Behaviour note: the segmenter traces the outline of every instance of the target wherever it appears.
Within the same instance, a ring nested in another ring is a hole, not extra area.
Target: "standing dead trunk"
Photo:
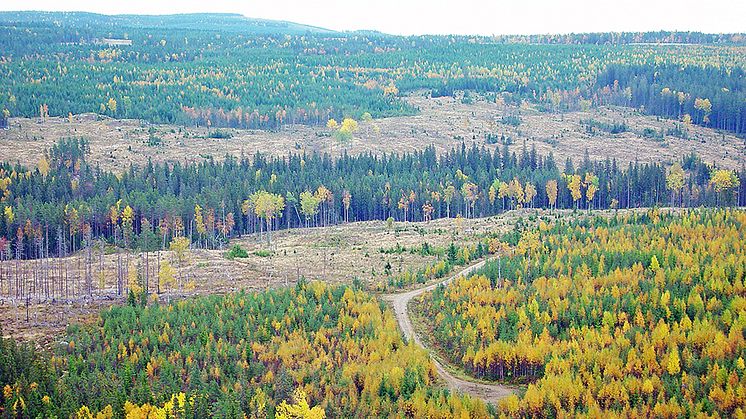
[[[157,272],[158,270],[156,277],[156,293],[159,294],[161,293],[160,284],[160,268],[161,264],[160,257],[160,249],[157,253]]]
[[[149,253],[148,249],[145,249],[145,280],[144,293],[147,298],[149,291],[149,277],[150,273],[149,258]]]

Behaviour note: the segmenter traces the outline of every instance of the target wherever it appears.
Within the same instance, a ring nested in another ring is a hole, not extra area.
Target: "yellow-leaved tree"
[[[318,213],[321,200],[320,198],[309,191],[305,191],[300,194],[301,212],[304,214],[306,227],[308,227],[309,221]]]
[[[677,375],[680,371],[680,358],[678,353],[678,349],[674,346],[669,353],[667,365],[667,370],[670,375]]]
[[[50,165],[48,161],[45,156],[42,156],[40,160],[39,161],[37,166],[40,174],[45,177],[49,174],[50,169]]]
[[[551,208],[555,208],[558,195],[558,184],[557,180],[552,179],[547,181],[546,186],[546,190],[548,199],[548,203]]]
[[[535,187],[532,183],[528,183],[525,185],[524,192],[524,202],[525,204],[533,206],[533,202],[534,198],[537,194],[537,191]]]
[[[166,260],[161,262],[159,270],[159,292],[165,291],[168,295],[168,291],[172,288],[175,283],[175,270],[170,263]]]
[[[109,99],[106,106],[113,116],[117,115],[116,114],[117,108],[117,103],[115,99],[113,98],[109,98]]]
[[[583,184],[586,189],[586,199],[589,211],[591,207],[591,202],[595,196],[595,195],[598,190],[599,184],[599,180],[598,176],[594,175],[593,173],[587,172],[584,179]]]
[[[508,195],[512,202],[515,202],[515,207],[518,208],[523,201],[525,196],[523,186],[517,178],[514,178],[509,184]]]
[[[675,199],[675,194],[680,192],[684,185],[684,177],[685,173],[682,167],[679,163],[675,163],[670,169],[666,177],[666,186],[671,192],[671,202],[673,207]]]
[[[144,290],[141,284],[141,279],[136,266],[134,263],[130,263],[128,271],[128,286],[130,290],[134,295],[137,298]]]
[[[726,193],[731,190],[735,189],[737,190],[740,185],[740,180],[734,171],[725,169],[712,170],[710,183],[714,186],[714,188],[717,193],[716,197],[718,206],[720,202],[720,195]]]
[[[176,237],[171,241],[169,246],[171,251],[173,252],[179,267],[180,268],[178,272],[179,278],[179,287],[183,287],[183,280],[181,275],[182,269],[188,261],[189,255],[190,240],[186,237],[180,236],[181,237]]]
[[[358,130],[359,126],[357,121],[351,118],[345,118],[342,123],[338,130],[334,134],[336,139],[341,143],[345,144],[349,142],[353,138],[353,134]]]
[[[285,209],[285,201],[283,196],[265,191],[258,191],[252,195],[251,200],[254,204],[254,211],[256,216],[265,220],[267,231],[268,244],[271,245],[271,241],[272,221]]]
[[[570,191],[573,201],[576,205],[576,209],[578,202],[582,196],[581,189],[581,179],[580,175],[574,174],[569,174],[565,176],[567,183],[568,190]]]
[[[207,230],[206,226],[204,222],[203,211],[201,206],[197,204],[195,207],[195,222],[196,226],[200,239],[206,234]]]
[[[308,402],[305,392],[301,388],[297,388],[292,395],[293,404],[289,404],[285,401],[278,405],[276,411],[276,419],[321,419],[325,418],[325,412],[321,407],[317,406],[311,407]]]

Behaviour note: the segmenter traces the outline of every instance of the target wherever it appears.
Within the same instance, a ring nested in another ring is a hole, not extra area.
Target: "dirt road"
[[[409,292],[383,295],[383,300],[392,304],[396,318],[407,340],[413,339],[417,345],[425,347],[414,330],[408,311],[408,303],[414,298],[426,292],[434,290],[439,285],[449,283],[459,276],[467,275],[480,268],[485,264],[484,260],[465,268],[456,274],[441,281]],[[451,390],[462,392],[481,399],[488,403],[493,403],[515,392],[512,387],[496,384],[486,384],[464,380],[456,377],[446,370],[440,362],[430,354],[439,374]]]

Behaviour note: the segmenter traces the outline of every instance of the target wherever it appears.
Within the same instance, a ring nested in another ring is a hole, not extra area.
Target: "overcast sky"
[[[614,1],[600,0],[459,0],[455,1],[435,0],[267,0],[261,1],[195,0],[166,1],[144,0],[102,0],[94,1],[72,0],[1,0],[0,10],[47,10],[84,11],[108,14],[160,14],[206,12],[227,12],[238,13],[251,17],[285,20],[339,30],[373,29],[392,34],[529,34],[589,32],[669,30],[698,31],[711,33],[730,32],[746,32],[746,0],[618,0]]]

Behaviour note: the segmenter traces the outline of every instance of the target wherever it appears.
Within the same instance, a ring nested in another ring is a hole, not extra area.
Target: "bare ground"
[[[249,252],[249,258],[228,260],[224,255],[226,250],[192,250],[187,261],[181,266],[170,251],[160,252],[160,260],[169,260],[176,269],[176,285],[161,290],[160,299],[184,298],[192,295],[219,294],[242,290],[255,291],[295,284],[300,278],[317,279],[332,283],[349,283],[356,277],[370,289],[376,289],[388,279],[383,270],[387,263],[391,265],[393,275],[408,269],[417,269],[435,260],[436,256],[424,256],[408,250],[425,242],[435,247],[446,246],[452,241],[460,245],[472,242],[514,215],[505,215],[498,217],[462,220],[459,224],[455,219],[439,219],[428,222],[396,223],[393,231],[388,230],[385,223],[374,221],[315,228],[274,231],[271,248],[256,234],[233,239],[230,245],[239,244]],[[56,283],[50,293],[42,289],[43,280],[34,281],[33,271],[39,272],[38,261],[0,262],[0,323],[4,335],[31,341],[51,341],[70,324],[95,321],[100,310],[124,302],[124,296],[116,295],[117,259],[122,257],[122,265],[137,269],[144,277],[145,253],[119,253],[103,255],[103,269],[99,269],[99,253],[93,252],[93,293],[89,297],[84,279],[85,255],[83,251],[69,257],[47,259],[50,282]],[[25,283],[32,296],[28,299],[9,296],[8,288],[17,289],[15,271],[26,273]],[[156,293],[159,254],[148,253],[149,290]],[[385,254],[379,250],[396,248],[397,244],[407,250],[399,254]],[[270,249],[271,256],[258,256],[262,252]]]
[[[413,94],[405,99],[422,111],[418,115],[380,119],[361,125],[353,140],[344,146],[331,138],[329,130],[324,127],[290,125],[277,132],[250,130],[226,129],[233,137],[221,139],[207,138],[210,130],[204,127],[185,127],[166,125],[152,125],[136,120],[116,120],[93,114],[74,115],[71,122],[66,118],[49,118],[43,122],[36,118],[11,118],[11,130],[0,130],[0,161],[18,162],[34,168],[44,152],[62,137],[85,137],[91,142],[90,162],[117,172],[125,170],[130,163],[143,164],[150,158],[156,161],[199,161],[209,157],[220,159],[227,155],[252,155],[257,152],[278,156],[301,152],[326,152],[336,155],[346,151],[350,154],[417,151],[431,145],[439,152],[444,152],[463,143],[482,145],[494,150],[501,144],[486,144],[486,134],[504,135],[513,139],[511,151],[519,153],[524,143],[545,155],[552,151],[559,165],[567,158],[582,159],[585,149],[593,159],[615,158],[621,163],[632,161],[670,163],[693,151],[709,162],[728,168],[739,168],[746,160],[746,141],[733,135],[698,126],[689,126],[689,140],[667,135],[662,141],[644,137],[640,134],[646,127],[658,131],[673,127],[674,121],[645,116],[632,109],[617,107],[604,107],[588,111],[557,114],[540,112],[526,104],[519,109],[505,104],[499,100],[495,103],[478,100],[469,105],[450,97],[432,99]],[[591,118],[604,123],[625,122],[631,130],[622,134],[588,133],[579,120]],[[522,121],[517,127],[501,123],[503,116],[517,113]],[[149,145],[150,130],[163,142],[158,146]]]

